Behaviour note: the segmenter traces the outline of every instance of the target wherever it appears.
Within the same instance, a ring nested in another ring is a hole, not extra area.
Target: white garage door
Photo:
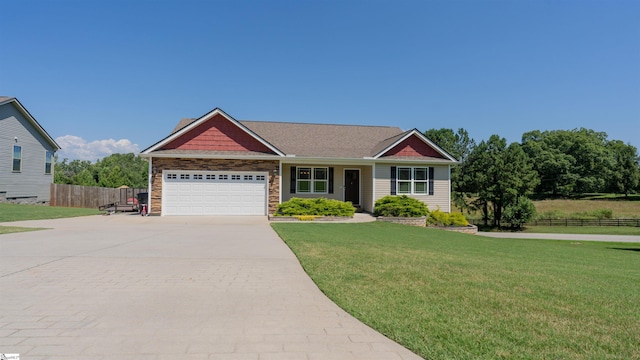
[[[162,215],[266,215],[267,203],[267,181],[268,177],[266,172],[226,172],[204,171],[163,171],[163,194]]]

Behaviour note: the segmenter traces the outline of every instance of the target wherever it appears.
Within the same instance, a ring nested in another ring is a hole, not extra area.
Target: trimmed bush
[[[458,212],[450,213],[446,213],[439,210],[429,212],[427,220],[427,225],[444,226],[456,226],[460,227],[469,225],[468,221],[462,213]]]
[[[275,215],[280,216],[343,216],[352,217],[356,210],[350,202],[344,202],[336,200],[323,198],[311,198],[307,199],[299,198],[293,198],[288,201],[282,203],[278,205]]]
[[[420,217],[428,215],[428,207],[421,201],[404,195],[398,196],[393,196],[386,196],[376,201],[374,209],[374,216],[395,217]]]

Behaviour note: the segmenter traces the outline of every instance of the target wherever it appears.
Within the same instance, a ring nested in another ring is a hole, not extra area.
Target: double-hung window
[[[397,183],[397,194],[417,194],[424,195],[428,194],[429,182],[428,171],[430,170],[426,167],[397,167],[397,175],[396,179]]]
[[[328,191],[328,167],[298,167],[296,170],[296,187],[298,193],[303,193],[326,194]]]
[[[13,160],[12,171],[15,172],[21,172],[22,152],[21,146],[15,145],[13,147]]]
[[[52,173],[52,168],[53,152],[49,151],[46,151],[45,158],[45,174],[49,175],[50,174]]]

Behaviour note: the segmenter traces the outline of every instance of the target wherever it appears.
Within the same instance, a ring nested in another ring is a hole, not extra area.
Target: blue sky
[[[256,120],[399,126],[403,129],[464,128],[478,141],[497,133],[511,141],[519,141],[524,131],[590,128],[640,148],[640,1],[542,1],[507,0],[503,1],[275,1],[142,1],[26,0],[2,2],[0,57],[0,95],[15,96],[64,148],[61,157],[95,159],[112,153],[142,150],[167,135],[182,117],[198,117],[218,106],[238,120]]]

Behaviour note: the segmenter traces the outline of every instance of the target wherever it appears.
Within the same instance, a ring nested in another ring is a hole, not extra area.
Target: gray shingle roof
[[[317,124],[249,121],[241,121],[239,122],[288,155],[335,158],[359,158],[372,156],[374,147],[380,142],[403,131],[396,127]]]

